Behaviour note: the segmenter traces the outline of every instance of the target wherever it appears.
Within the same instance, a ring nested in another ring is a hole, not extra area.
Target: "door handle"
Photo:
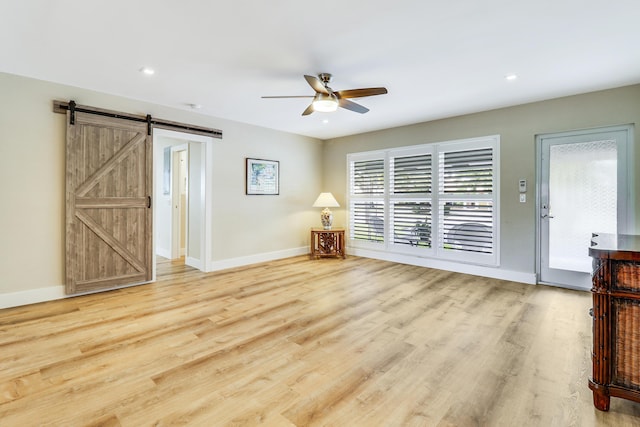
[[[542,215],[541,216],[542,219],[549,218],[553,218],[555,217],[547,214],[544,214]]]

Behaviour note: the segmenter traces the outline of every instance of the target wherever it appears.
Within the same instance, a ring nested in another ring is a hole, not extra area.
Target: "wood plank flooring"
[[[515,283],[356,257],[315,260],[298,257],[208,274],[168,261],[159,263],[157,283],[0,311],[0,426],[144,426],[148,425],[241,426],[640,426],[640,404],[613,397],[609,414],[595,410],[587,383],[590,372],[591,326],[589,293]]]

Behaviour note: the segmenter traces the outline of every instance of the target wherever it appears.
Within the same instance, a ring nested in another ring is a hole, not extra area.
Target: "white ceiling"
[[[0,5],[0,71],[81,87],[188,110],[188,104],[202,104],[199,113],[325,139],[585,92],[640,83],[640,2],[636,0],[392,0],[325,0],[317,2],[298,0],[112,0],[106,1],[52,0],[1,0]],[[363,115],[342,109],[334,113],[316,113],[302,118],[309,99],[260,99],[264,95],[313,95],[302,75],[332,72],[334,90],[386,86],[389,94],[353,100],[372,110]],[[157,73],[149,78],[138,71],[144,66],[153,67]],[[504,80],[510,72],[520,77],[515,81]]]

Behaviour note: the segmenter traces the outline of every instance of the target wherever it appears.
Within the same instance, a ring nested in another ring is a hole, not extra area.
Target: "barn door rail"
[[[89,106],[78,105],[72,100],[68,102],[55,100],[53,102],[53,112],[65,114],[68,110],[70,113],[70,125],[75,125],[75,113],[79,112],[139,122],[147,122],[147,127],[148,135],[151,135],[152,129],[155,128],[180,131],[222,139],[222,131],[217,129],[154,118],[150,115],[142,116],[108,110]]]

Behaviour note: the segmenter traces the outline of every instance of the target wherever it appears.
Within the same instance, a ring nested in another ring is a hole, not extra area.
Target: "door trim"
[[[204,240],[201,248],[203,261],[200,270],[207,272],[212,271],[213,260],[213,241],[212,232],[213,210],[213,167],[214,155],[213,153],[216,139],[212,137],[164,129],[153,128],[153,135],[154,143],[157,136],[181,140],[186,144],[190,142],[202,143],[204,162],[204,169],[203,174],[205,183],[203,204],[205,208],[204,210],[203,225]],[[153,252],[153,279],[155,282],[156,276],[156,242],[154,233]],[[154,185],[154,192],[155,200],[161,200],[156,188]],[[156,168],[162,168],[162,165],[154,164],[154,175]],[[155,230],[156,224],[155,210],[154,213],[153,222]]]
[[[584,290],[585,288],[545,282],[540,279],[542,266],[541,265],[542,250],[541,243],[541,234],[542,230],[540,213],[541,209],[540,198],[541,200],[542,175],[542,138],[560,138],[572,136],[577,136],[608,132],[626,132],[627,136],[627,140],[625,156],[627,160],[626,165],[626,171],[618,171],[619,179],[621,174],[626,172],[627,191],[625,200],[626,220],[622,225],[621,232],[629,234],[635,233],[635,186],[634,142],[633,138],[634,132],[634,124],[624,124],[567,131],[538,134],[535,135],[536,151],[536,187],[535,191],[536,195],[535,209],[536,257],[535,261],[536,281],[537,284],[548,284],[564,288]]]

